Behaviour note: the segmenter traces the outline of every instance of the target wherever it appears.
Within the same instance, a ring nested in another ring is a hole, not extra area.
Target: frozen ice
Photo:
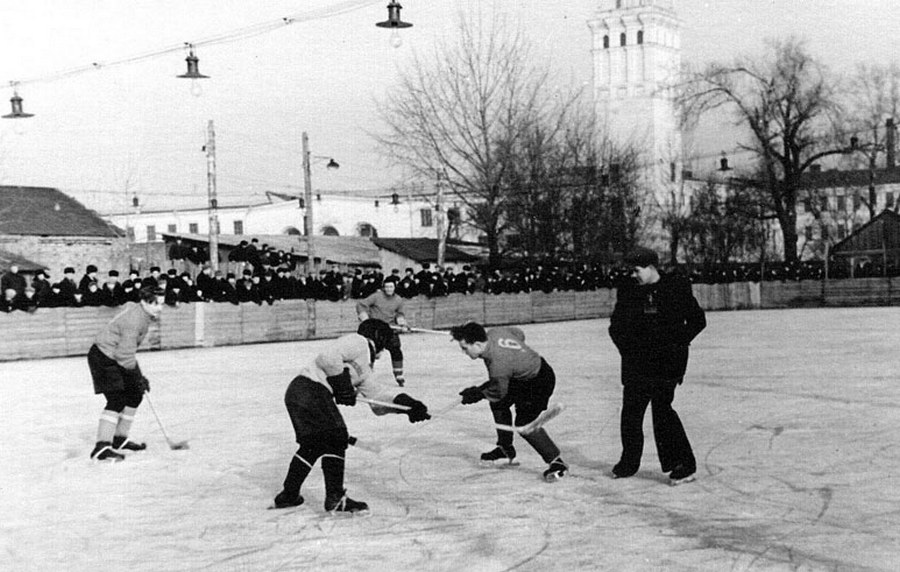
[[[604,319],[523,325],[528,341],[558,373],[555,398],[567,408],[546,426],[570,466],[570,476],[550,485],[540,479],[545,463],[517,436],[519,467],[483,467],[477,458],[495,442],[487,403],[455,407],[459,389],[486,380],[483,362],[469,360],[447,336],[419,333],[402,336],[408,384],[402,390],[427,403],[435,419],[414,425],[401,415],[374,416],[366,404],[340,408],[360,446],[348,449],[346,483],[349,495],[371,505],[368,517],[335,517],[324,513],[322,473],[317,465],[302,489],[306,504],[289,510],[266,510],[280,487],[296,445],[282,399],[288,383],[328,340],[140,353],[138,358],[152,385],[152,398],[171,440],[189,442],[189,450],[170,450],[146,403],[140,407],[131,435],[149,446],[115,465],[89,462],[103,399],[93,394],[85,357],[0,363],[0,435],[0,569],[13,571],[350,570],[503,571],[600,570],[895,570],[900,559],[900,344],[897,307],[708,313],[709,326],[694,342],[686,381],[677,391],[674,405],[684,422],[698,459],[697,482],[671,488],[656,459],[648,411],[642,469],[632,479],[612,480],[608,474],[619,454],[619,363]],[[383,383],[394,386],[387,356],[375,366]]]

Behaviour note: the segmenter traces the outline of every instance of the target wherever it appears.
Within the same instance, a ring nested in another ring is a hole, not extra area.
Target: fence
[[[287,300],[270,305],[211,303],[198,303],[165,308],[159,321],[153,324],[141,349],[167,349],[337,337],[356,328],[355,301],[334,302]],[[470,320],[490,325],[584,319],[610,316],[615,302],[615,290],[491,295],[454,295],[430,299],[420,297],[406,301],[406,312],[411,325],[429,329],[444,329]],[[695,284],[692,289],[701,306],[707,310],[733,310],[770,308],[887,305],[900,304],[900,278],[869,278],[850,280],[714,284]],[[0,333],[4,341],[0,348],[0,361],[79,355],[86,354],[97,331],[122,308],[92,308],[43,308],[32,314],[17,312],[0,315]]]

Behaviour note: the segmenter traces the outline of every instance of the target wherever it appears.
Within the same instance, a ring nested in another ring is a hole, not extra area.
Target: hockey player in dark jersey
[[[526,344],[524,332],[516,327],[500,327],[487,330],[479,323],[471,322],[450,329],[451,336],[471,359],[483,359],[490,379],[484,384],[467,388],[460,392],[463,404],[472,404],[488,398],[495,423],[502,425],[513,425],[511,408],[515,406],[516,413],[514,427],[524,426],[535,420],[546,408],[555,386],[555,373],[549,364],[536,352]],[[569,466],[560,458],[560,451],[544,429],[521,435],[549,465],[543,474],[545,481],[552,482],[566,475]],[[512,462],[516,455],[511,431],[497,429],[497,448],[480,456],[483,461],[493,461],[504,459]]]
[[[294,428],[299,448],[291,461],[282,491],[275,497],[273,508],[284,508],[301,505],[304,501],[299,490],[316,461],[320,458],[325,484],[325,511],[351,513],[368,510],[368,504],[348,498],[344,485],[345,453],[349,440],[348,432],[343,418],[335,404],[354,406],[357,400],[357,393],[372,400],[397,404],[404,409],[370,405],[376,415],[391,413],[405,413],[412,424],[430,419],[426,405],[404,393],[399,393],[376,382],[372,368],[378,356],[385,348],[393,333],[388,323],[375,319],[368,319],[359,324],[357,333],[345,335],[333,342],[313,359],[290,384],[285,394],[285,404]]]

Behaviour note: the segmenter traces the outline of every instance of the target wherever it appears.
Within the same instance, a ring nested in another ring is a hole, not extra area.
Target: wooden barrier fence
[[[153,325],[141,348],[145,350],[230,345],[336,337],[356,329],[355,301],[332,302],[287,300],[270,305],[211,303],[197,303],[165,308],[159,321]],[[590,292],[567,292],[490,295],[454,295],[431,299],[419,297],[405,302],[407,318],[414,326],[430,329],[444,329],[469,321],[476,321],[487,325],[514,324],[607,317],[611,314],[615,301],[615,290],[604,289]],[[890,277],[848,280],[715,284],[695,284],[692,290],[705,310],[729,310],[900,304],[900,289]],[[121,308],[42,308],[31,314],[19,312],[0,314],[0,361],[79,355],[86,354],[97,331],[119,312]]]

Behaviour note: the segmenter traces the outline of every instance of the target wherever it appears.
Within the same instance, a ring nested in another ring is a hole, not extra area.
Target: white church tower
[[[672,97],[672,87],[677,80],[681,65],[680,22],[675,12],[673,0],[600,0],[594,19],[587,21],[592,33],[595,112],[600,123],[616,145],[633,145],[642,151],[641,163],[647,166],[644,178],[659,199],[668,194],[665,187],[680,183],[683,149]]]

